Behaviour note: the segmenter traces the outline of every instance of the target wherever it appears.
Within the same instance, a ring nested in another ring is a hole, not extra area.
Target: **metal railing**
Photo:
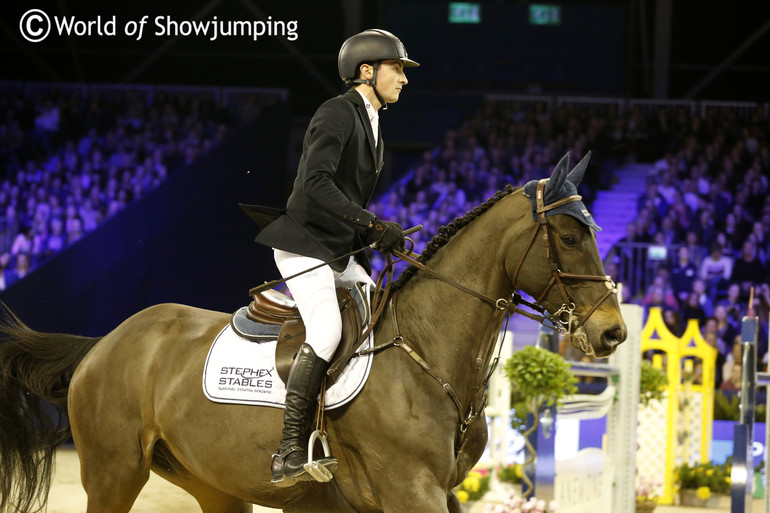
[[[581,96],[559,96],[494,93],[486,95],[486,98],[501,101],[511,101],[525,104],[544,103],[547,107],[547,111],[551,112],[554,108],[566,105],[597,107],[600,112],[610,106],[616,106],[619,114],[623,115],[634,107],[638,107],[646,114],[653,114],[659,107],[672,108],[682,107],[688,111],[690,115],[698,115],[705,119],[708,110],[712,108],[733,110],[741,120],[748,120],[761,106],[763,110],[763,119],[770,119],[770,103],[709,100],[650,99],[642,98],[601,97]]]
[[[276,101],[284,101],[291,95],[287,88],[230,87],[183,85],[118,84],[98,83],[93,84],[81,83],[59,83],[16,81],[0,81],[0,93],[5,93],[16,90],[31,96],[41,96],[53,91],[65,94],[76,94],[83,96],[93,93],[98,93],[109,99],[118,94],[132,94],[142,97],[147,105],[151,105],[158,94],[163,93],[175,95],[185,95],[193,98],[204,99],[211,99],[232,111],[245,102],[248,98],[255,98],[259,108]]]
[[[632,295],[640,298],[652,283],[661,268],[671,269],[675,266],[678,259],[678,251],[682,244],[665,245],[650,243],[639,243],[619,242],[614,244],[604,259],[604,265],[609,273],[612,266],[617,266],[617,281],[622,282],[625,287],[629,287]],[[702,261],[706,253],[704,248],[697,247],[696,249],[691,248],[690,260],[697,265]]]

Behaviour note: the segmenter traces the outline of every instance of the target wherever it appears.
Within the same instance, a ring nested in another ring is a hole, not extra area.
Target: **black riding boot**
[[[317,356],[310,345],[303,343],[293,363],[287,380],[284,421],[282,439],[272,461],[272,484],[279,486],[290,486],[297,481],[314,480],[303,467],[308,461],[308,429],[310,416],[314,413],[321,384],[329,366],[327,362]],[[337,459],[329,457],[317,461],[331,472],[337,469]]]

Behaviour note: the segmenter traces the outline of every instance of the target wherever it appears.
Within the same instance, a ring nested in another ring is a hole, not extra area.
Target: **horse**
[[[45,506],[56,447],[72,436],[81,464],[81,480],[87,495],[87,513],[127,513],[153,471],[195,497],[203,513],[247,513],[256,504],[293,513],[459,513],[464,510],[453,490],[481,456],[488,438],[483,396],[504,316],[523,309],[521,291],[536,300],[528,314],[571,333],[572,344],[589,355],[608,356],[627,336],[611,279],[604,275],[593,229],[568,207],[582,204],[574,193],[585,169],[586,158],[570,172],[566,155],[548,178],[537,182],[537,195],[510,186],[440,230],[414,264],[392,283],[387,306],[374,331],[374,353],[370,375],[359,395],[351,403],[325,413],[328,441],[340,465],[329,483],[306,481],[281,489],[270,484],[270,461],[281,435],[283,410],[277,408],[213,403],[203,396],[201,380],[205,357],[217,333],[230,322],[231,314],[176,304],[154,305],[133,315],[107,335],[95,338],[38,332],[28,327],[6,308],[0,334],[0,512],[37,512]]]

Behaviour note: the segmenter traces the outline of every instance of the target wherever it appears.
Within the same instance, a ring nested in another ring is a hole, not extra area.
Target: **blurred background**
[[[409,83],[399,101],[381,114],[387,162],[371,209],[384,218],[427,227],[416,239],[418,250],[442,226],[508,184],[518,185],[546,175],[565,152],[576,161],[592,150],[592,164],[581,192],[603,230],[598,236],[607,272],[625,283],[626,300],[667,308],[672,329],[679,330],[690,315],[702,316],[704,326],[723,304],[730,320],[739,315],[750,285],[767,284],[770,222],[767,92],[770,88],[770,3],[765,1],[645,0],[532,2],[518,1],[457,2],[405,0],[278,1],[234,0],[100,3],[42,0],[33,4],[4,2],[0,11],[0,298],[35,329],[101,336],[138,310],[162,301],[232,312],[249,301],[248,288],[278,276],[270,250],[252,243],[257,228],[239,211],[238,202],[283,206],[290,189],[308,119],[324,100],[345,91],[335,66],[339,47],[347,37],[368,28],[385,28],[398,36],[421,68],[406,70]],[[730,333],[720,333],[723,355],[731,353]],[[249,35],[225,34],[241,20]],[[729,258],[729,268],[712,264]],[[766,308],[769,294],[757,295]]]

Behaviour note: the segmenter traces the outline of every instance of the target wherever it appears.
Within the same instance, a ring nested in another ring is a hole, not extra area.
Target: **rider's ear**
[[[590,150],[583,158],[567,176],[566,179],[576,186],[582,181],[584,174],[591,156]]]

